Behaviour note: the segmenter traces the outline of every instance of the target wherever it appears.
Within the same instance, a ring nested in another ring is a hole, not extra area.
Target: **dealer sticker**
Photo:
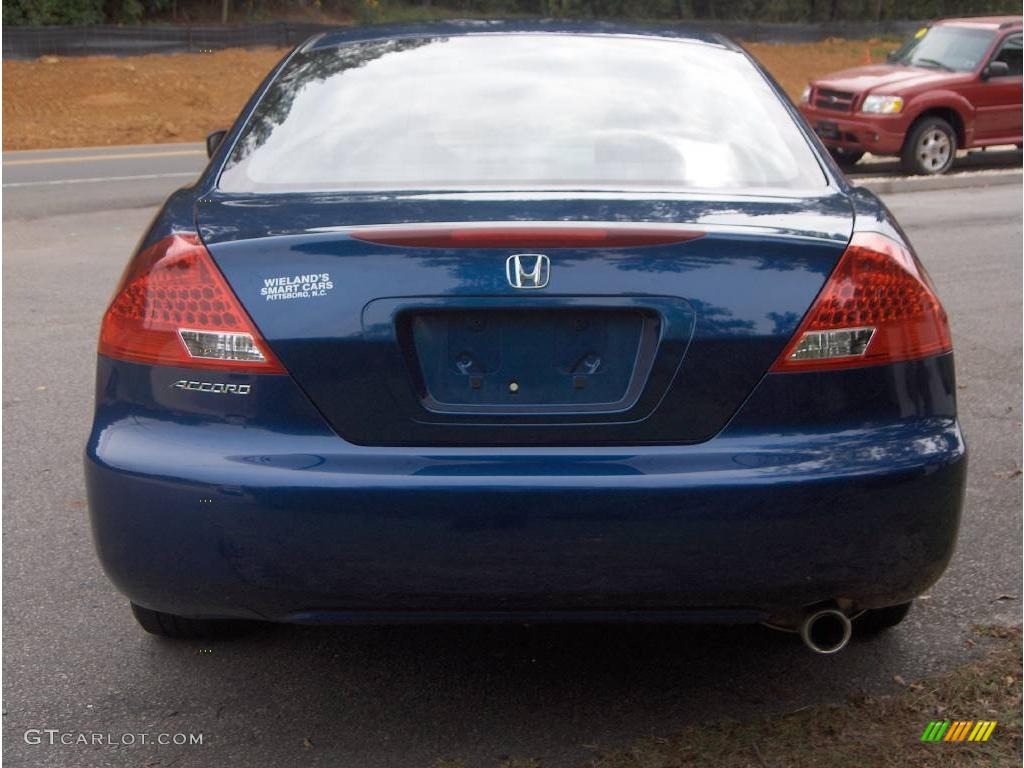
[[[325,296],[334,288],[329,272],[282,276],[278,277],[264,278],[264,285],[259,292],[267,301],[297,299],[307,299]]]

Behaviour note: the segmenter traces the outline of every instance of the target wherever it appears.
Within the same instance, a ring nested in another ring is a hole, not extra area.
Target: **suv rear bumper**
[[[567,616],[663,616],[752,621],[825,600],[848,597],[858,607],[878,607],[910,600],[940,576],[953,552],[966,472],[965,446],[955,418],[924,418],[838,431],[755,432],[732,430],[700,445],[627,448],[404,449],[355,447],[332,435],[289,436],[228,424],[197,426],[126,415],[97,427],[87,449],[86,475],[94,536],[104,569],[118,588],[141,606],[186,616],[260,618],[290,623],[442,617],[448,613],[533,612],[563,619]]]
[[[806,104],[800,104],[800,110],[811,127],[826,146],[883,155],[892,155],[899,154],[902,148],[907,127],[902,115],[877,116],[817,109]]]

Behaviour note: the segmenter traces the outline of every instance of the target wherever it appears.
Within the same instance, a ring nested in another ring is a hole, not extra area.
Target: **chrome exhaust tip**
[[[852,635],[852,624],[850,620],[841,610],[831,608],[816,611],[805,617],[799,628],[799,635],[806,646],[816,653],[825,655],[837,653],[847,645]]]

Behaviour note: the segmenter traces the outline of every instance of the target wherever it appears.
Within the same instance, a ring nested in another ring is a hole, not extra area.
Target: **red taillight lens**
[[[614,227],[595,225],[523,225],[461,225],[457,227],[411,225],[399,227],[380,227],[349,232],[352,238],[376,244],[396,246],[449,249],[454,248],[603,248],[635,247],[681,243],[703,236],[704,232],[671,227],[646,227],[642,226]]]
[[[247,373],[285,373],[284,368],[271,352],[196,234],[187,233],[169,236],[152,245],[129,264],[102,322],[98,352],[103,355],[135,362]]]
[[[793,338],[770,370],[777,372],[831,369],[889,363],[942,353],[953,349],[946,315],[925,272],[907,248],[889,237],[875,233],[855,233],[838,264]]]

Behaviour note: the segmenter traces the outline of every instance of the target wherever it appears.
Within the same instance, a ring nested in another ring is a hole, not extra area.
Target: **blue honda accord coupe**
[[[852,635],[893,626],[942,572],[954,548],[965,482],[966,452],[956,412],[954,366],[947,315],[906,237],[877,197],[848,183],[774,81],[738,45],[714,35],[615,26],[470,22],[323,33],[290,52],[262,84],[229,132],[210,136],[211,162],[196,183],[170,196],[142,239],[101,322],[94,424],[85,454],[89,502],[98,557],[145,630],[172,637],[198,637],[257,621],[306,623],[530,620],[758,622],[798,633],[818,653],[837,652]]]

